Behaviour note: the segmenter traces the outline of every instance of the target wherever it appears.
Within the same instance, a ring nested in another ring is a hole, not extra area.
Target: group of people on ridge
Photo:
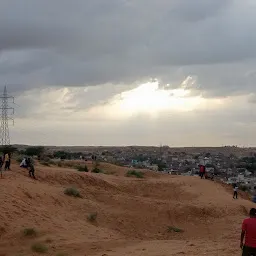
[[[1,171],[3,166],[4,166],[4,170],[7,171],[5,170],[10,170],[11,160],[11,154],[9,153],[4,152],[3,156],[0,156],[0,165]]]
[[[32,178],[36,179],[35,175],[35,171],[34,166],[32,162],[31,158],[27,158],[25,157],[22,161],[20,165],[20,167],[25,168],[29,170],[29,176]],[[5,152],[4,152],[3,156],[0,156],[0,167],[1,171],[4,165],[4,171],[10,170],[11,162],[11,153]]]
[[[256,256],[256,209],[252,207],[249,214],[249,218],[247,218],[243,221],[241,235],[240,246],[242,250],[242,256]],[[200,165],[199,175],[202,179],[206,176],[206,172],[205,167],[204,165]],[[233,197],[234,199],[238,199],[238,189],[239,189],[237,184],[233,184],[233,190],[234,192]]]

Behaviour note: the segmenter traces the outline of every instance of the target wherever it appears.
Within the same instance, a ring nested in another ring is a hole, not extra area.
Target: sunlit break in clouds
[[[159,89],[159,82],[148,82],[150,83],[143,84],[132,90],[121,94],[121,100],[117,102],[117,107],[119,107],[119,111],[123,112],[126,114],[133,114],[137,112],[155,113],[161,111],[168,110],[183,111],[187,111],[192,110],[198,106],[201,102],[201,96],[189,97],[190,91],[189,89],[184,89],[184,88],[164,90],[165,89]]]
[[[168,86],[161,88],[158,80],[156,80],[142,84],[131,90],[126,91],[114,96],[107,105],[101,106],[101,110],[111,118],[129,118],[141,114],[145,114],[149,116],[154,117],[164,112],[184,112],[193,111],[200,108],[209,107],[207,103],[211,103],[210,108],[214,104],[216,108],[223,102],[219,99],[214,99],[208,100],[204,99],[201,93],[195,94],[191,94],[196,87],[195,81],[191,77],[187,77],[181,84],[179,88],[172,89]],[[99,107],[95,108],[90,111],[95,111]]]

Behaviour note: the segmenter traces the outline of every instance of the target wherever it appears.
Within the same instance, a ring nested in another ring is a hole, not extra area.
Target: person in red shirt
[[[205,175],[205,166],[201,165],[199,166],[200,170],[201,171],[199,171],[201,179],[203,179],[203,178]]]
[[[240,246],[243,251],[242,256],[256,256],[256,209],[254,208],[253,207],[250,211],[250,218],[248,218],[244,220],[242,225],[241,240]],[[244,241],[245,239],[245,243]]]

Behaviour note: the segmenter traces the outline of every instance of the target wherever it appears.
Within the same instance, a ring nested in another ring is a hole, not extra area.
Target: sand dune
[[[1,220],[0,229],[0,255],[36,255],[30,248],[36,241],[48,247],[48,251],[44,255],[57,255],[64,252],[68,255],[118,256],[123,255],[148,255],[152,256],[183,255],[240,255],[239,242],[240,226],[252,203],[245,199],[233,200],[230,189],[218,183],[200,179],[196,177],[183,177],[154,174],[147,171],[144,179],[130,178],[124,176],[128,168],[122,168],[107,164],[101,164],[101,168],[112,173],[112,175],[85,173],[66,168],[37,166],[37,172],[38,180],[33,180],[28,177],[27,171],[14,166],[12,171],[4,172],[4,178],[0,180],[0,197],[1,207],[0,216]],[[75,187],[80,191],[82,198],[75,198],[65,195],[63,190],[68,187]],[[36,237],[24,237],[22,231],[26,228],[35,228],[38,233]],[[95,222],[88,221],[87,217],[96,211],[98,215]],[[168,226],[180,228],[185,232],[168,232]],[[89,168],[93,167],[89,163]]]

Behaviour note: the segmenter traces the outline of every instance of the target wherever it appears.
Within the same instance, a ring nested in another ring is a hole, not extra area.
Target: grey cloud
[[[247,0],[243,1],[231,0],[211,0],[207,1],[197,0],[192,1],[180,0],[171,1],[167,0],[143,0],[139,1],[101,0],[88,1],[76,0],[72,1],[64,0],[45,1],[37,2],[30,0],[23,1],[13,0],[2,0],[0,14],[0,80],[12,84],[19,84],[20,91],[41,86],[66,86],[131,83],[135,81],[156,77],[173,85],[179,85],[181,81],[189,75],[196,75],[207,95],[219,95],[224,88],[224,95],[241,88],[242,84],[245,90],[251,90],[252,82],[249,78],[244,76],[252,67],[255,56],[255,48],[256,38],[252,32],[256,19],[252,9],[253,2]],[[225,70],[230,70],[230,65],[234,67],[243,62],[244,68],[230,76]],[[14,85],[13,90],[18,89]]]
[[[210,18],[220,12],[231,4],[232,4],[232,0],[216,1],[198,1],[195,5],[195,1],[179,0],[181,1],[173,1],[175,2],[174,6],[172,10],[172,14],[178,19],[182,21],[192,22],[196,22]]]

